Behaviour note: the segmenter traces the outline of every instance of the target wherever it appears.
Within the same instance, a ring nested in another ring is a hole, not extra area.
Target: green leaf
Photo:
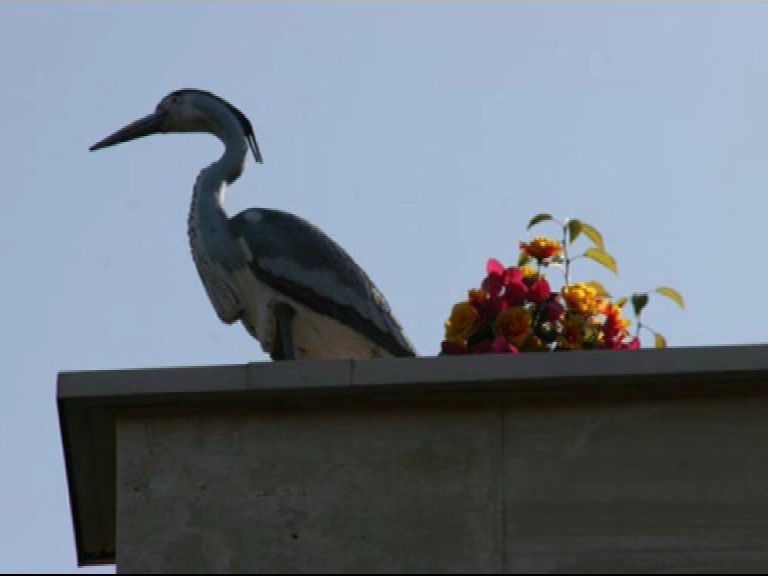
[[[554,218],[550,214],[540,213],[533,217],[530,221],[526,229],[528,230],[535,225],[541,222],[551,220]]]
[[[569,243],[573,243],[582,231],[582,225],[580,221],[576,219],[572,219],[567,222],[568,233],[569,239]]]
[[[635,316],[639,316],[643,309],[647,305],[649,297],[647,293],[636,293],[638,294],[633,294],[631,298]]]
[[[595,289],[597,298],[609,298],[611,297],[605,288],[600,282],[595,281],[590,281],[585,283]]]
[[[662,335],[658,333],[654,333],[654,337],[655,343],[656,348],[666,348],[667,344],[665,339]]]
[[[684,309],[684,302],[682,297],[679,292],[669,287],[662,286],[655,289],[655,293],[656,292],[665,296],[671,299],[680,306],[681,309]]]
[[[531,260],[531,257],[522,251],[518,259],[518,267],[521,267],[528,264]]]
[[[602,250],[595,248],[588,248],[584,254],[588,258],[592,259],[601,264],[616,274],[618,274],[618,269],[616,261],[612,256]]]
[[[623,297],[616,301],[615,306],[619,308],[623,308],[626,304],[628,302],[628,298],[624,297]]]
[[[601,234],[592,226],[580,220],[581,230],[596,246],[600,251],[605,251],[603,240]]]

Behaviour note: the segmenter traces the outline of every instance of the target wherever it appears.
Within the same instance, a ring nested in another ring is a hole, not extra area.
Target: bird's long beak
[[[165,117],[164,113],[155,112],[136,121],[126,126],[90,147],[90,151],[94,151],[132,140],[142,137],[154,134],[159,132]]]

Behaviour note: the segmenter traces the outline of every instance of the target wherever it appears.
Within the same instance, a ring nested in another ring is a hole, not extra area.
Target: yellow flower
[[[469,302],[461,302],[454,305],[449,319],[445,324],[445,339],[454,342],[458,342],[470,336],[478,326],[480,318],[478,310]]]
[[[597,292],[595,288],[585,283],[577,283],[562,288],[562,294],[568,309],[579,314],[586,316],[591,316],[599,312],[602,307],[602,300],[597,298]]]
[[[520,306],[510,308],[499,314],[496,322],[498,333],[504,337],[509,342],[518,347],[522,345],[531,333],[531,319],[528,313]]]
[[[538,274],[536,269],[528,265],[524,265],[520,267],[520,269],[524,278],[529,278],[536,277]]]
[[[548,259],[563,253],[563,249],[558,240],[540,237],[536,237],[528,244],[520,242],[520,248],[523,253],[538,260]]]

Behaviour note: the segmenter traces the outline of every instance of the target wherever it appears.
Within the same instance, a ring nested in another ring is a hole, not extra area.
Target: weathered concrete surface
[[[119,572],[226,573],[302,573],[759,572],[768,567],[768,399],[695,398],[669,402],[491,403],[465,409],[266,412],[155,419],[150,416],[123,419],[118,423],[117,564]]]
[[[125,420],[118,423],[117,565],[120,572],[223,573],[412,573],[416,572],[479,573],[500,572],[502,543],[499,477],[500,454],[499,413],[484,411],[440,412],[395,412],[379,410],[356,413],[254,414],[246,416]]]
[[[507,411],[505,433],[505,499],[507,572],[540,572],[666,572],[760,573],[768,569],[768,400],[764,398],[735,399],[723,397],[659,403],[590,403],[574,406],[528,407]]]

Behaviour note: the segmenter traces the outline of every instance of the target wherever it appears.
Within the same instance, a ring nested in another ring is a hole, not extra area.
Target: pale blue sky
[[[683,292],[688,306],[684,313],[661,297],[650,303],[647,318],[675,347],[765,342],[768,334],[767,274],[763,263],[768,175],[768,5],[764,4],[469,4],[0,4],[1,129],[0,162],[4,194],[0,220],[2,326],[5,374],[0,417],[0,572],[73,572],[76,564],[55,402],[55,379],[58,371],[239,363],[266,359],[241,327],[220,325],[199,282],[188,249],[185,227],[191,188],[198,170],[220,153],[216,139],[195,135],[161,136],[90,154],[89,145],[152,109],[167,92],[187,86],[210,90],[233,102],[251,118],[266,163],[251,168],[231,190],[227,206],[232,214],[251,205],[287,209],[311,220],[344,245],[379,285],[421,354],[436,353],[450,306],[481,280],[488,256],[512,264],[528,218],[540,211],[581,218],[600,228],[622,271],[616,278],[585,262],[574,271],[578,279],[599,279],[618,295],[667,283]]]

